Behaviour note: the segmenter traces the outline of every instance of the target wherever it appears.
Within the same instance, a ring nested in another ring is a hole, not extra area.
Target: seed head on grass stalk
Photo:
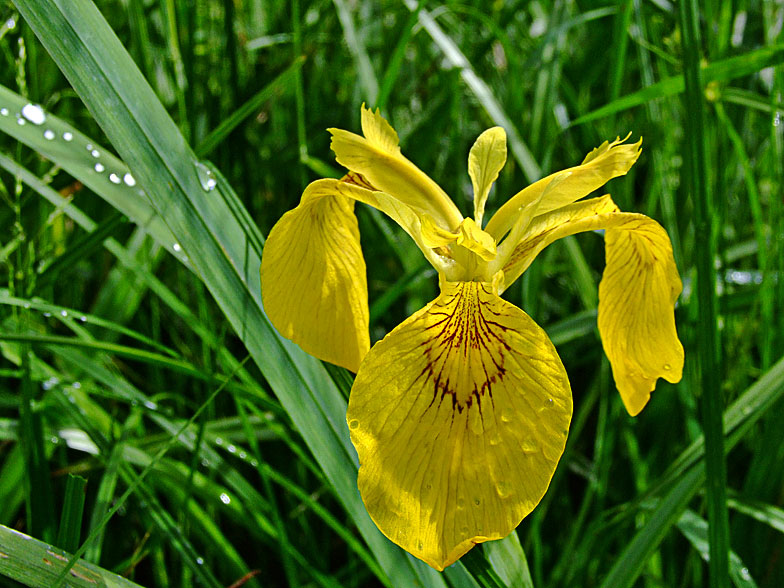
[[[360,462],[358,486],[371,518],[388,538],[438,570],[450,565],[478,543],[505,537],[536,507],[546,491],[565,445],[572,412],[572,396],[566,372],[548,336],[526,313],[500,297],[548,244],[567,235],[601,229],[605,230],[606,268],[599,289],[598,326],[620,395],[630,415],[637,415],[647,403],[659,377],[675,383],[682,377],[683,351],[674,324],[674,304],[682,288],[668,235],[660,225],[645,215],[621,212],[608,195],[581,200],[609,180],[625,174],[639,157],[641,142],[607,141],[589,153],[580,165],[545,177],[511,197],[483,227],[484,208],[491,188],[506,160],[506,133],[498,126],[481,133],[469,153],[468,170],[474,189],[474,217],[463,218],[453,202],[437,184],[401,154],[396,132],[379,113],[362,107],[362,136],[341,129],[330,129],[336,160],[349,171],[341,180],[320,179],[306,187],[299,205],[280,219],[269,234],[260,264],[264,309],[278,330],[313,355],[356,372],[346,419]],[[353,207],[356,200],[386,213],[408,233],[439,274],[440,295],[370,348],[366,274]]]

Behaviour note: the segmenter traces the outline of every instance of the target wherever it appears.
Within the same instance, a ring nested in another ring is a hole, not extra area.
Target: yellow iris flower
[[[598,326],[620,395],[631,416],[641,412],[660,377],[674,383],[681,379],[684,352],[675,329],[674,304],[682,288],[667,234],[661,226],[646,216],[620,212],[609,196],[580,200],[612,178],[624,175],[639,157],[641,143],[606,142],[589,153],[580,165],[541,179],[510,198],[482,229],[487,196],[506,160],[506,134],[497,126],[482,133],[469,152],[468,170],[474,189],[474,218],[466,218],[438,185],[401,154],[396,132],[379,113],[362,107],[362,136],[341,129],[330,129],[336,160],[350,171],[342,180],[320,179],[307,186],[297,207],[285,214],[271,230],[263,252],[261,270],[263,303],[267,314],[280,333],[312,355],[357,372],[346,413],[349,432],[360,461],[358,485],[367,510],[379,529],[391,540],[440,571],[479,543],[507,536],[544,496],[564,448],[573,407],[567,372],[547,335],[526,313],[500,297],[547,245],[562,237],[585,231],[605,229],[606,267],[599,288]],[[439,274],[440,295],[370,348],[366,271],[353,209],[356,200],[386,213],[409,234]]]

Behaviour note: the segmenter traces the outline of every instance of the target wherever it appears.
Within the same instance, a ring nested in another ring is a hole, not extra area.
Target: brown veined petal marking
[[[499,297],[492,283],[443,281],[440,297],[405,321],[371,349],[360,367],[350,397],[347,417],[351,437],[360,459],[358,486],[371,518],[388,538],[440,571],[454,562],[478,543],[507,536],[543,497],[564,448],[572,412],[571,392],[565,369],[544,331],[522,311]]]

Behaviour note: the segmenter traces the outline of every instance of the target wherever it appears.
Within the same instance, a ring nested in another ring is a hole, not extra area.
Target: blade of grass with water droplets
[[[175,240],[171,232],[158,214],[150,205],[136,179],[129,171],[127,166],[107,149],[80,132],[74,127],[50,113],[35,110],[41,125],[30,122],[20,125],[18,119],[27,120],[22,115],[23,109],[30,104],[29,100],[0,85],[0,107],[8,110],[7,116],[0,115],[0,130],[22,142],[66,171],[146,231],[159,243],[171,252]],[[12,165],[5,165],[6,169],[13,173]]]
[[[2,550],[0,557],[0,575],[22,583],[28,586],[40,588],[51,588],[60,572],[68,560],[69,554],[61,550],[6,526],[0,524],[0,543]],[[76,588],[94,588],[99,585],[109,588],[141,588],[139,585],[84,560],[80,560],[73,568],[74,572],[69,577],[69,586]]]

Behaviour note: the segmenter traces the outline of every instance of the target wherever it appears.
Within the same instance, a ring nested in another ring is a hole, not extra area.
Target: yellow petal
[[[580,232],[605,229],[606,268],[599,289],[598,323],[604,349],[611,363],[616,385],[628,411],[633,417],[646,405],[659,377],[674,383],[681,380],[684,357],[683,349],[676,332],[674,317],[674,304],[682,288],[668,235],[660,225],[644,215],[619,212],[609,195],[573,204],[534,219],[527,232],[503,267],[506,288],[525,270],[540,251],[557,239]]]
[[[366,269],[361,250],[353,200],[336,193],[321,182],[315,182],[307,187],[298,206],[285,214],[271,230],[263,250],[261,269],[262,300],[266,314],[281,335],[295,342],[312,355],[356,372],[369,347],[369,320]]]
[[[502,127],[494,127],[482,133],[477,139],[470,151],[468,161],[468,171],[471,178],[474,192],[474,218],[478,226],[481,227],[485,206],[490,189],[497,178],[506,161],[507,155],[506,133]]]
[[[498,241],[507,233],[525,207],[537,201],[553,179],[560,177],[563,181],[554,189],[549,190],[546,198],[539,202],[536,214],[543,214],[574,202],[586,196],[613,178],[626,174],[639,157],[642,139],[634,144],[624,144],[620,138],[610,143],[606,142],[588,154],[581,165],[547,176],[524,189],[504,204],[489,221],[485,230]]]
[[[605,235],[607,265],[599,289],[598,324],[605,352],[610,360],[616,384],[629,414],[635,417],[647,403],[659,377],[673,383],[681,380],[685,353],[677,335],[674,318],[674,304],[683,288],[674,261],[670,241],[664,229],[653,221],[641,215],[627,215],[632,218],[614,228],[607,228]]]
[[[363,107],[362,116],[363,137],[341,129],[328,129],[332,136],[331,148],[335,152],[337,161],[346,168],[361,175],[378,190],[388,194],[420,213],[428,213],[442,226],[449,228],[456,228],[462,219],[458,209],[438,185],[410,161],[401,154],[396,133],[377,111],[374,113]]]
[[[572,411],[571,391],[565,371],[547,335],[522,311],[499,297],[491,283],[442,281],[442,292],[436,300],[409,318],[373,347],[360,368],[351,393],[347,416],[350,433],[360,459],[358,486],[371,518],[388,538],[439,571],[454,562],[478,543],[507,536],[543,497],[564,447]]]
[[[496,244],[492,237],[480,228],[474,220],[470,218],[465,218],[460,226],[460,233],[457,238],[457,244],[475,253],[488,262],[496,257]]]
[[[427,214],[423,214],[421,218],[421,230],[423,243],[430,248],[436,248],[446,246],[455,242],[461,234],[448,231],[437,225],[435,221]]]

